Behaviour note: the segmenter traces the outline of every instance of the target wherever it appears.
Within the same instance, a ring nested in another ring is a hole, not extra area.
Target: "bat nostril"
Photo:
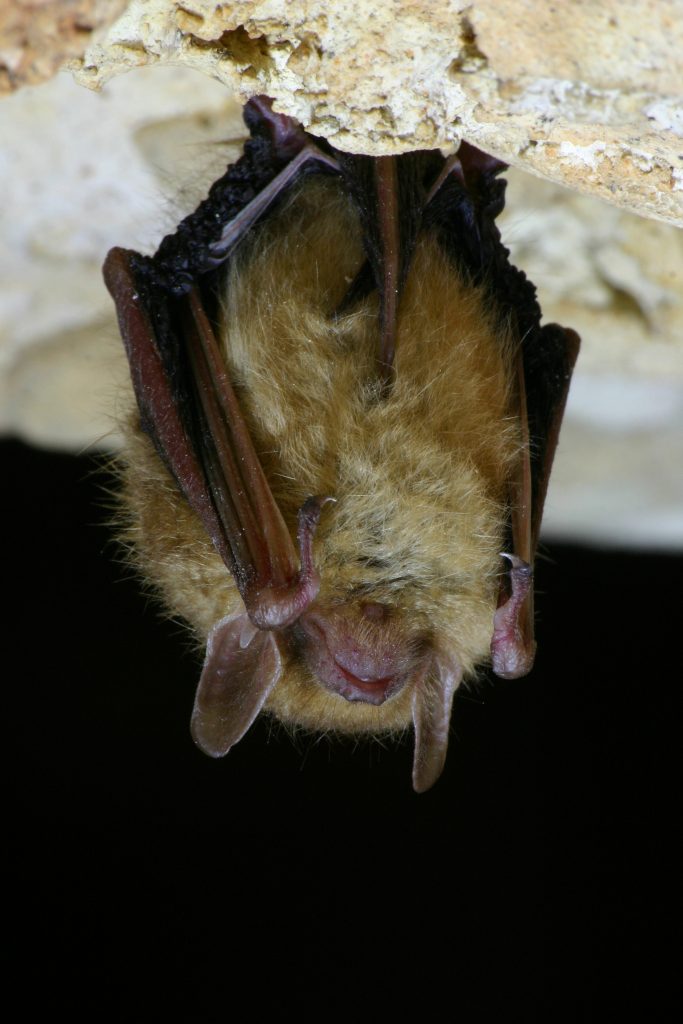
[[[389,609],[386,605],[376,602],[364,602],[361,606],[361,612],[365,618],[375,621],[381,621],[385,619],[389,613]]]

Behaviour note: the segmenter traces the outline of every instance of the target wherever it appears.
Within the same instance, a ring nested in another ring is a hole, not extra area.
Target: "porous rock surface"
[[[515,260],[538,285],[545,317],[576,327],[584,338],[545,517],[547,532],[569,538],[665,546],[683,544],[683,239],[681,139],[681,3],[634,1],[546,5],[538,2],[372,3],[359,10],[349,2],[239,2],[220,5],[194,0],[176,4],[136,0],[117,17],[114,0],[92,3],[87,29],[71,35],[46,31],[48,17],[85,4],[21,1],[15,8],[41,14],[46,46],[12,50],[0,34],[0,67],[14,66],[0,81],[15,92],[0,102],[2,206],[0,240],[0,423],[4,430],[39,444],[75,450],[91,445],[116,447],[116,405],[127,376],[110,300],[99,275],[105,252],[114,243],[149,251],[195,203],[239,147],[241,102],[258,91],[275,96],[279,106],[343,149],[383,153],[436,145],[453,148],[461,136],[510,161],[508,207],[500,225]],[[78,80],[101,91],[82,90],[65,71],[38,87],[21,84],[48,76],[67,55]],[[50,40],[61,39],[59,52],[50,57]]]

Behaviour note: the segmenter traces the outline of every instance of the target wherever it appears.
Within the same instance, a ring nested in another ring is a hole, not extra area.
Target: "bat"
[[[425,792],[443,771],[454,691],[488,662],[499,677],[516,678],[529,672],[534,660],[533,565],[548,480],[579,339],[573,330],[542,324],[534,286],[510,262],[494,220],[504,206],[504,164],[463,141],[454,157],[431,151],[376,158],[340,152],[258,97],[247,102],[243,115],[250,134],[241,156],[151,257],[114,247],[104,262],[104,280],[114,300],[138,406],[130,421],[123,489],[128,510],[127,538],[144,573],[154,582],[169,608],[190,624],[207,649],[190,724],[194,740],[209,756],[223,757],[264,710],[308,729],[379,735],[414,728],[413,787]]]

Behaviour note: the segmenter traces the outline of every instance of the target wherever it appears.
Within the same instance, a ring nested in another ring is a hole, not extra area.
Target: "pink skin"
[[[391,608],[374,602],[361,602],[328,609],[310,608],[299,619],[297,632],[303,643],[304,659],[315,676],[324,687],[348,700],[380,705],[401,689],[425,658],[421,653],[416,654],[407,643],[399,638],[405,633],[404,626],[392,621]]]
[[[415,645],[405,641],[405,626],[390,607],[373,601],[353,602],[328,608],[315,605],[320,582],[313,563],[313,537],[322,509],[333,498],[313,497],[307,500],[299,511],[298,536],[300,569],[294,578],[283,585],[253,588],[246,600],[250,620],[254,627],[263,630],[292,629],[292,636],[301,644],[304,660],[322,686],[348,700],[380,705],[400,690],[417,673],[423,676],[427,662],[422,652],[415,653]]]
[[[319,590],[320,580],[314,565],[312,548],[313,538],[323,507],[330,502],[335,502],[332,497],[309,497],[299,510],[297,535],[299,548],[300,569],[294,578],[287,583],[276,586],[253,586],[248,590],[245,601],[250,619],[258,629],[280,629],[293,624],[314,600]]]
[[[533,637],[533,569],[531,565],[515,555],[503,554],[511,563],[510,577],[511,585],[511,594],[507,599],[496,611],[494,617],[494,627],[491,644],[492,667],[496,675],[503,678],[514,679],[527,675],[533,665],[536,646]]]

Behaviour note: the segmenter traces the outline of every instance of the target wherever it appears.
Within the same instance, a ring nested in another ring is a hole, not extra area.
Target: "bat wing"
[[[420,158],[405,158],[399,176],[393,161],[343,156],[305,133],[295,121],[273,112],[271,101],[260,96],[247,103],[244,114],[250,133],[242,156],[212,187],[206,200],[166,238],[152,258],[117,248],[108,253],[103,274],[116,305],[121,333],[126,347],[142,425],[236,581],[250,621],[260,630],[282,629],[296,620],[316,596],[320,584],[312,562],[312,538],[324,499],[310,498],[299,512],[298,555],[264,475],[221,356],[213,325],[218,307],[218,273],[242,239],[304,175],[314,172],[341,174],[361,210],[371,274],[362,274],[380,293],[382,329],[377,359],[380,377],[389,383],[392,374],[398,295],[419,226],[418,173]],[[235,692],[241,692],[241,706],[257,712],[281,672],[272,643],[256,636],[243,645],[245,630],[223,621],[214,626],[200,683],[193,721],[194,738],[210,753],[226,751],[253,719],[251,712],[236,714]],[[409,218],[400,216],[402,210],[418,211]],[[224,682],[231,676],[235,681],[232,689]]]
[[[252,133],[241,159],[212,187],[209,198],[166,239],[152,258],[118,248],[109,252],[102,272],[116,305],[121,333],[126,347],[142,425],[234,577],[249,614],[239,626],[222,620],[212,630],[193,719],[194,738],[209,754],[225,753],[250,725],[279,676],[281,666],[273,636],[255,631],[279,629],[294,621],[314,598],[320,583],[312,563],[312,539],[323,501],[312,498],[299,512],[298,555],[266,479],[225,369],[210,315],[215,305],[215,274],[244,236],[302,175],[313,170],[337,170],[336,162],[309,140],[295,122],[272,113],[269,102],[259,99],[248,104],[244,115]],[[249,619],[253,625],[249,641],[244,643]]]
[[[523,443],[515,479],[511,480],[510,497],[511,510],[510,525],[511,553],[504,556],[510,561],[509,586],[501,589],[499,606],[495,614],[491,650],[493,671],[503,678],[517,678],[531,671],[535,655],[534,620],[533,563],[538,543],[545,498],[573,368],[579,351],[580,338],[573,330],[550,324],[532,332],[523,342],[518,355],[517,401],[523,436]]]
[[[579,337],[574,331],[552,324],[541,327],[541,314],[534,285],[509,262],[509,251],[503,246],[495,220],[503,208],[506,182],[497,177],[506,166],[463,141],[456,156],[447,160],[430,190],[423,218],[424,224],[437,232],[442,248],[467,276],[490,293],[493,307],[498,310],[502,323],[510,325],[518,341],[515,400],[523,441],[514,478],[510,482],[509,554],[504,555],[511,567],[503,583],[494,619],[491,649],[493,670],[502,677],[513,678],[526,674],[533,665],[535,650],[533,622],[533,568],[547,487],[572,372],[579,348]]]

